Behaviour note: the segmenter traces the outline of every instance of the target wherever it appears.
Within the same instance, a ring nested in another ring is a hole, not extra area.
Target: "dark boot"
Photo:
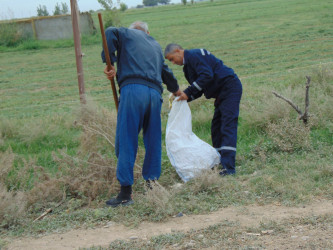
[[[233,175],[236,173],[228,172],[228,170],[224,168],[220,171],[219,172],[220,177],[221,176]]]
[[[121,190],[117,197],[113,198],[112,198],[106,202],[106,205],[113,207],[123,206],[127,206],[133,204],[134,202],[131,197],[132,191],[132,187],[130,186],[121,186]]]
[[[155,184],[156,186],[156,184],[155,180],[146,180],[146,186],[147,190],[152,190],[154,186]]]

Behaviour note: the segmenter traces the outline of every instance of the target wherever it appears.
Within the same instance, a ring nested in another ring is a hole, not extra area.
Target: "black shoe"
[[[220,176],[225,176],[229,175],[229,174],[226,169],[222,169],[219,173]]]
[[[115,198],[113,198],[107,201],[106,200],[106,205],[113,207],[124,206],[128,206],[134,204],[134,202],[131,198],[127,199],[121,199],[118,194],[118,196]]]
[[[147,190],[152,190],[154,186],[155,184],[156,186],[156,184],[155,180],[146,180],[146,186]]]

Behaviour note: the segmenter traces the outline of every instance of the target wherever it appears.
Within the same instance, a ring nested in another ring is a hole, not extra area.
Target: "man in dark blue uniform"
[[[133,203],[131,197],[133,181],[133,169],[136,158],[138,143],[138,134],[143,128],[143,136],[146,152],[142,170],[143,177],[147,182],[159,179],[161,172],[161,116],[160,118],[162,99],[162,81],[166,84],[168,90],[176,95],[180,94],[178,83],[172,72],[165,63],[161,47],[149,34],[147,24],[143,22],[135,22],[128,28],[119,28],[109,27],[105,32],[112,64],[117,62],[117,71],[114,67],[109,71],[105,68],[104,72],[109,79],[116,76],[120,91],[120,97],[117,121],[116,142],[116,154],[118,159],[117,168],[117,178],[121,186],[121,190],[118,196],[106,202],[109,206],[115,207],[121,205],[129,205]],[[105,56],[103,50],[102,55],[103,62],[105,62]]]
[[[184,75],[190,86],[181,92],[179,100],[186,100],[189,102],[199,97],[204,94],[207,99],[215,98],[215,109],[211,127],[211,134],[213,146],[220,153],[221,157],[222,171],[220,171],[220,175],[236,174],[235,164],[238,120],[239,112],[239,108],[242,92],[242,84],[232,69],[223,64],[222,60],[217,58],[206,49],[200,49],[184,50],[179,44],[169,44],[165,49],[164,55],[171,63],[183,66]]]

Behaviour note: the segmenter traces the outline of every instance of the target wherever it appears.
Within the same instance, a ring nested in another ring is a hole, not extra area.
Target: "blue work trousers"
[[[134,180],[133,175],[133,169],[136,158],[138,145],[138,136],[142,128],[143,130],[143,138],[146,151],[142,171],[143,178],[146,180],[154,180],[159,179],[161,172],[161,115],[160,117],[162,100],[160,93],[156,90],[140,84],[130,84],[121,88],[121,93],[117,120],[116,143],[116,155],[118,159],[117,168],[117,178],[121,185],[124,186],[133,185]]]
[[[237,77],[229,77],[223,85],[221,92],[215,102],[215,108],[214,115],[212,120],[211,129],[211,133],[213,146],[220,154],[222,167],[227,170],[228,174],[236,174],[235,162],[236,154],[237,132],[239,112],[239,107],[242,94],[242,85],[240,81]]]

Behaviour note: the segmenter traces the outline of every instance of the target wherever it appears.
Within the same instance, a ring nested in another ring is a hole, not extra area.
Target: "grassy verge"
[[[331,108],[333,104],[332,37],[330,4],[323,2],[314,4],[312,0],[275,1],[266,0],[262,1],[218,1],[187,6],[180,5],[125,11],[123,18],[124,27],[137,19],[149,22],[151,34],[164,46],[170,42],[178,42],[186,48],[205,47],[234,69],[241,79],[244,87],[240,116],[237,163],[238,175],[221,179],[216,174],[210,173],[188,183],[177,190],[171,187],[181,181],[170,164],[163,145],[162,171],[160,195],[145,196],[139,167],[135,169],[135,206],[113,210],[104,207],[104,201],[118,190],[115,175],[116,161],[113,148],[115,117],[111,89],[102,72],[103,68],[100,57],[101,46],[97,35],[89,38],[83,37],[84,67],[86,90],[91,102],[83,113],[79,106],[74,49],[71,41],[52,42],[44,47],[43,42],[31,42],[32,51],[27,44],[20,51],[4,50],[0,52],[0,182],[1,186],[0,221],[1,233],[9,235],[38,234],[67,229],[83,225],[92,226],[107,220],[113,220],[135,226],[143,220],[162,221],[179,212],[190,214],[211,212],[225,206],[257,203],[262,204],[276,202],[289,205],[310,202],[313,197],[332,199],[332,178],[333,114]],[[202,139],[210,143],[210,123],[213,113],[213,101],[201,98],[190,104],[193,118],[193,130]],[[270,91],[274,90],[293,100],[301,107],[304,101],[305,75],[313,77],[310,89],[310,123],[307,128],[298,120],[295,112],[285,103],[273,97]],[[48,208],[55,207],[60,201],[65,201],[42,221],[31,222]],[[171,66],[182,87],[186,86],[181,67]],[[163,134],[168,116],[167,100],[162,111]],[[144,151],[142,140],[139,147],[138,166],[142,163]],[[168,94],[164,92],[163,96],[166,101]]]

